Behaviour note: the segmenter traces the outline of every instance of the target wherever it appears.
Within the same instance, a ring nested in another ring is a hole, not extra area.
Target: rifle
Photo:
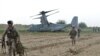
[[[5,48],[6,48],[5,41],[4,39],[1,39],[2,49]]]
[[[2,48],[6,48],[5,41],[2,41]]]
[[[1,46],[2,52],[4,55],[6,52],[6,47],[4,39],[0,39],[0,41],[2,48]]]

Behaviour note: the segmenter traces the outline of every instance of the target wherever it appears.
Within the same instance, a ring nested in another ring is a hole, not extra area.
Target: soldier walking
[[[79,39],[80,35],[81,30],[82,29],[78,28],[78,32],[77,35],[78,33],[78,37]]]
[[[76,27],[72,27],[72,29],[69,34],[72,41],[72,45],[75,45],[76,43],[76,38],[77,32],[75,28]]]
[[[10,56],[14,55],[12,56],[16,56],[16,42],[17,44],[20,40],[19,34],[18,33],[14,27],[13,25],[13,21],[9,21],[7,22],[8,26],[3,35],[2,40],[2,47],[5,47],[5,43],[4,45],[5,41],[5,37],[7,34],[7,41],[6,41],[8,48],[8,55]]]

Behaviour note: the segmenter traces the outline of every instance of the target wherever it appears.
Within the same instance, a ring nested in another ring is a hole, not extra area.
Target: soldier
[[[5,46],[4,41],[5,43],[5,37],[7,34],[7,41],[6,41],[8,48],[8,55],[10,56],[14,55],[13,56],[17,55],[15,54],[16,50],[16,42],[17,44],[20,40],[18,32],[16,30],[13,25],[13,21],[8,21],[7,24],[8,22],[8,26],[3,35],[2,40],[3,44],[2,42],[2,46]]]
[[[100,32],[100,28],[98,26],[98,32]]]
[[[80,36],[81,29],[79,28],[78,28],[78,39]]]
[[[72,29],[69,34],[71,39],[72,39],[72,45],[75,45],[76,44],[76,40],[77,30],[76,32],[75,27],[72,27]]]
[[[93,32],[95,32],[95,27],[93,27]]]
[[[100,29],[98,26],[98,31],[99,33]]]

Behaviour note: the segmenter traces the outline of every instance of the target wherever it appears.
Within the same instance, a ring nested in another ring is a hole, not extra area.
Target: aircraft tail
[[[78,17],[76,16],[74,16],[73,20],[72,18],[71,26],[76,28],[77,30],[79,26],[78,23]]]

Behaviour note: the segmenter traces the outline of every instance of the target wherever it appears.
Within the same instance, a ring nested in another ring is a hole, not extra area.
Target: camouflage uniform
[[[70,32],[69,34],[71,39],[72,39],[72,45],[74,45],[76,41],[75,39],[77,34],[77,31],[73,28]]]
[[[8,47],[9,55],[10,56],[12,55],[12,48],[14,48],[15,50],[13,50],[13,55],[15,56],[15,53],[16,49],[16,45],[17,41],[19,41],[20,40],[19,35],[15,28],[12,26],[13,27],[8,27],[4,33],[3,36],[3,42],[5,39],[6,34],[7,36],[7,41],[6,42]],[[15,46],[12,46],[13,45]]]

